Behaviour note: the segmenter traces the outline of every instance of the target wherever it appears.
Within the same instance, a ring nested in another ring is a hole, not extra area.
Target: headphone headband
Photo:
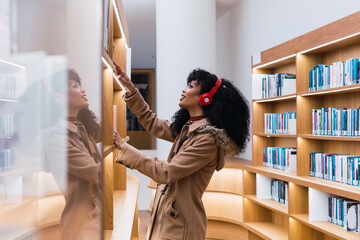
[[[217,77],[217,80],[215,85],[211,90],[209,93],[205,93],[200,96],[199,101],[201,106],[206,106],[210,104],[212,100],[212,98],[216,92],[217,90],[220,86],[222,82],[220,78]]]

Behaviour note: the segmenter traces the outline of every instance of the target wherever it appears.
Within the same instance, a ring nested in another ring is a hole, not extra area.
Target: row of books
[[[315,135],[345,136],[360,136],[360,120],[359,122],[360,109],[358,108],[353,109],[347,108],[331,107],[327,107],[329,108],[312,109],[312,133]]]
[[[296,93],[296,74],[280,73],[275,74],[252,74],[252,94],[253,92],[252,98],[254,99],[267,98],[285,95]]]
[[[265,147],[263,150],[263,164],[264,166],[273,168],[289,172],[296,172],[296,161],[297,157],[296,153],[296,148],[280,147]]]
[[[281,113],[265,113],[264,116],[265,129],[264,133],[275,134],[296,134],[296,112],[285,112]]]
[[[0,171],[4,171],[14,169],[15,165],[15,163],[14,159],[15,159],[13,155],[13,151],[10,149],[0,149]]]
[[[359,232],[360,212],[359,202],[353,200],[340,197],[329,197],[328,202],[329,205],[328,220],[330,222],[344,227],[345,231]]]
[[[358,58],[351,58],[345,62],[335,62],[331,65],[327,65],[323,64],[315,65],[314,68],[309,71],[309,90],[312,91],[343,86],[359,83],[360,73],[360,64]]]
[[[0,114],[0,138],[9,137],[10,137],[13,135],[14,131],[14,114]]]
[[[360,156],[341,155],[318,152],[310,152],[310,176],[329,180],[347,184],[357,186],[359,186],[359,170]]]
[[[271,182],[271,199],[275,201],[279,202],[283,204],[288,205],[288,198],[289,194],[288,193],[289,191],[288,182],[283,181],[275,179],[272,179]]]
[[[20,91],[26,86],[21,86],[22,83],[23,85],[23,79],[25,75],[21,73],[14,73],[10,74],[0,74],[0,98],[3,99],[18,99],[19,97]]]

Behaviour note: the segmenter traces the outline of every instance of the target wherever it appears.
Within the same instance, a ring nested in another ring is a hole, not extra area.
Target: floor
[[[207,240],[239,240],[248,239],[248,231],[245,229],[235,224],[216,221],[208,221],[208,227],[206,237]],[[150,215],[147,210],[140,210],[139,213],[140,226],[139,227],[139,240],[145,240],[146,238],[146,234],[148,222],[150,218]]]

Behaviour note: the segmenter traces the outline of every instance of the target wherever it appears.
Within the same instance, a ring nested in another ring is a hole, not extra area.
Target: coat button
[[[175,213],[174,212],[170,212],[170,216],[173,217],[175,217]]]

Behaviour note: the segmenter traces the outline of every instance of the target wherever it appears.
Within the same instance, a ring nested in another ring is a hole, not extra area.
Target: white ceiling
[[[156,31],[155,4],[156,0],[122,0],[124,7],[125,13],[130,35],[130,46],[132,49],[132,68],[156,68]],[[240,0],[216,0],[216,19],[221,16],[236,4]]]

